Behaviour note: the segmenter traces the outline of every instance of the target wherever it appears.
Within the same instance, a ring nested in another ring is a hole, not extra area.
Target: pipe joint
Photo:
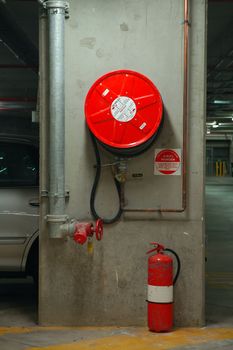
[[[69,219],[68,215],[52,215],[48,214],[47,216],[46,214],[46,220],[48,223],[55,224],[62,224],[60,225],[67,223]]]
[[[74,237],[73,236],[75,231],[75,227],[77,222],[74,218],[73,220],[68,221],[70,222],[65,223],[60,226],[60,230],[63,237],[68,236]]]
[[[48,195],[50,199],[66,199],[67,197],[67,196],[64,192],[64,194],[62,193],[60,194],[56,192],[52,193],[48,193],[50,194]]]
[[[50,239],[51,238],[56,239],[64,238],[64,235],[65,237],[63,230],[60,228],[64,225],[68,223],[69,219],[70,218],[66,215],[61,215],[49,214],[45,216],[48,226]]]
[[[39,3],[52,14],[64,14],[67,19],[69,16],[69,5],[68,1],[58,0],[39,0]]]
[[[187,26],[191,27],[191,21],[187,19],[188,20],[184,20],[182,23],[182,25],[189,25]]]

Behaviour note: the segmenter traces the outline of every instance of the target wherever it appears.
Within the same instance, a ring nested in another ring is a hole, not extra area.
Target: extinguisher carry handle
[[[180,272],[181,264],[180,259],[177,253],[171,249],[167,248],[165,248],[164,251],[167,251],[171,253],[175,256],[177,263],[177,269],[176,274],[173,280],[173,284],[174,286],[179,276]]]
[[[158,253],[160,253],[160,252],[165,250],[165,247],[162,245],[156,242],[152,242],[149,244],[154,245],[154,248],[148,251],[146,254],[149,254],[155,251]]]

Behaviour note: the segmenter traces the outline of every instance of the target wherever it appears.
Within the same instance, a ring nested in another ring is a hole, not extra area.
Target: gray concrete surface
[[[158,241],[175,250],[180,256],[182,264],[182,271],[175,290],[176,325],[196,326],[204,323],[204,263],[203,218],[203,154],[204,144],[203,135],[205,76],[205,0],[191,1],[190,56],[189,83],[189,149],[187,201],[189,207],[184,214],[168,214],[164,215],[144,214],[124,215],[118,223],[105,227],[103,242],[95,242],[94,255],[88,255],[85,247],[76,246],[72,240],[66,241],[50,240],[44,218],[47,212],[47,198],[41,197],[41,216],[39,322],[43,325],[146,325],[146,286],[147,259],[145,254],[151,241]],[[130,161],[129,170],[142,168],[145,175],[141,181],[126,183],[127,203],[131,206],[149,207],[154,206],[181,207],[181,176],[161,177],[153,175],[153,161],[155,148],[182,148],[183,36],[183,2],[179,0],[119,0],[99,0],[81,1],[72,0],[70,4],[70,19],[66,21],[66,79],[66,186],[70,191],[70,196],[67,206],[67,213],[71,216],[80,219],[90,220],[89,198],[94,174],[93,166],[95,162],[88,133],[86,129],[83,110],[85,97],[90,87],[97,78],[110,71],[118,69],[129,69],[138,71],[148,76],[160,90],[164,104],[164,127],[156,143],[143,155]],[[105,167],[98,195],[97,206],[100,214],[112,215],[117,205],[109,169]],[[44,132],[48,117],[45,109],[41,115],[41,153],[42,165],[41,189],[48,189],[46,178],[47,142]],[[46,63],[44,69],[42,92],[46,90]],[[112,157],[106,154],[103,161],[111,162]],[[41,100],[42,109],[45,105],[44,96]],[[45,45],[40,52],[45,53]]]
[[[207,276],[206,283],[206,314],[207,322],[216,324],[220,323],[233,325],[233,177],[225,178],[221,177],[219,178],[211,178],[207,179],[206,192],[206,223],[207,245],[207,255],[206,272]]]
[[[28,278],[0,278],[0,327],[18,327],[22,326],[27,327],[36,325],[38,320],[37,310],[38,308],[37,303],[38,305],[37,294],[35,288],[33,284],[32,279]]]

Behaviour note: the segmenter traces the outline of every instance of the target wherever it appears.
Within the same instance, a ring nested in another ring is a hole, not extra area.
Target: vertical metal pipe
[[[64,153],[65,121],[64,115],[65,111],[64,62],[64,25],[67,6],[67,1],[54,1],[45,1],[44,6],[47,8],[49,35],[49,115],[50,119],[49,146],[49,215],[46,217],[49,224],[49,233],[52,238],[63,237],[59,226],[67,221],[67,217],[65,214],[65,170]]]
[[[47,18],[45,10],[41,9],[39,25],[39,88],[39,92],[38,96],[39,104],[40,142],[40,189],[41,193],[40,204],[40,216],[44,217],[47,212],[47,198],[46,196],[48,184],[48,177],[47,173],[48,165],[48,156],[47,152],[48,146],[48,113],[49,115],[48,106],[48,93],[49,89],[48,84],[48,70],[47,63],[48,59],[47,40]],[[44,226],[44,219],[42,223]]]
[[[185,209],[187,205],[187,194],[186,196],[187,188],[187,167],[188,145],[188,59],[189,37],[189,0],[184,0],[184,66],[183,89],[183,165],[182,188],[182,207]]]
[[[41,281],[42,283],[41,264],[43,251],[44,241],[47,231],[47,224],[44,218],[48,211],[48,200],[47,196],[43,196],[48,192],[46,190],[48,186],[48,156],[47,152],[48,146],[48,88],[48,69],[47,64],[48,60],[47,39],[47,16],[45,10],[41,8],[40,10],[39,31],[39,94],[38,98],[39,102],[40,144],[40,200],[39,237],[39,276],[38,274],[39,282],[39,300],[41,300]],[[38,320],[40,324],[41,311],[41,307],[38,310]]]

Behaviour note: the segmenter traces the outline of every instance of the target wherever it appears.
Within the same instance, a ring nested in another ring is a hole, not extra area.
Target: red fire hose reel
[[[88,237],[93,237],[94,233],[96,235],[96,239],[99,241],[102,239],[103,235],[103,223],[101,219],[96,220],[96,224],[95,229],[92,223],[86,222],[77,222],[75,225],[75,231],[73,237],[75,242],[82,245],[87,242]]]
[[[116,156],[114,179],[119,199],[119,208],[114,216],[110,218],[103,218],[103,222],[109,224],[117,221],[121,217],[122,211],[122,189],[121,182],[124,182],[126,178],[126,163],[122,166],[123,162],[128,157],[136,156],[143,152],[151,145],[158,133],[162,125],[163,119],[163,106],[162,99],[158,90],[149,78],[137,72],[129,70],[118,70],[106,74],[99,78],[91,87],[86,97],[85,104],[85,112],[86,122],[91,133],[91,137],[96,159],[96,172],[90,198],[90,207],[93,217],[97,219],[99,216],[95,208],[95,201],[97,189],[101,175],[101,158],[98,146],[99,143],[107,150]]]
[[[140,73],[129,70],[119,70],[106,74],[97,80],[90,89],[87,95],[85,103],[85,109],[86,121],[91,132],[106,149],[113,153],[123,155],[135,155],[143,151],[152,143],[160,128],[162,123],[163,109],[163,103],[159,91],[149,79]]]

